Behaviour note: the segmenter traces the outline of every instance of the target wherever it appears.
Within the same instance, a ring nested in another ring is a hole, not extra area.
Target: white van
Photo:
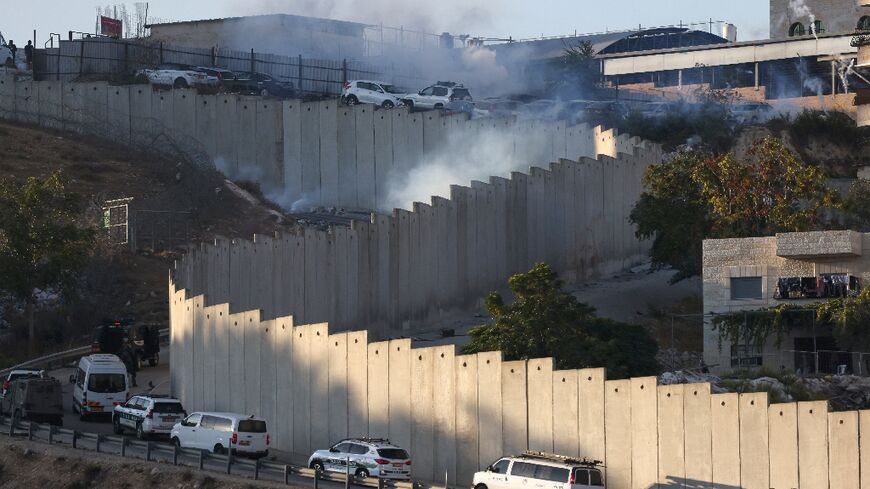
[[[215,412],[196,412],[191,414],[179,423],[175,424],[171,432],[172,443],[180,447],[207,450],[217,453],[226,453],[228,449],[235,453],[257,456],[267,456],[269,452],[270,438],[265,420],[251,415]]]
[[[122,404],[126,401],[129,395],[128,373],[124,364],[115,354],[94,354],[81,358],[75,373],[68,378],[74,386],[73,391],[73,411],[79,413],[82,420],[93,414],[111,414],[115,406]]]
[[[604,489],[604,476],[599,469],[602,462],[583,458],[570,457],[548,453],[527,451],[523,455],[502,458],[490,465],[485,471],[474,473],[472,489],[526,489],[534,487],[552,489]]]

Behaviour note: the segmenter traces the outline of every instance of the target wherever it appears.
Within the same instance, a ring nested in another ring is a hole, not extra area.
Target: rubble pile
[[[830,375],[814,377],[799,377],[792,374],[788,374],[774,377],[761,375],[755,378],[751,376],[723,377],[694,370],[680,370],[672,372],[666,372],[659,376],[659,385],[667,385],[697,383],[710,383],[712,393],[743,392],[769,392],[771,403],[813,400],[828,400],[833,411],[870,409],[870,378],[851,375]]]

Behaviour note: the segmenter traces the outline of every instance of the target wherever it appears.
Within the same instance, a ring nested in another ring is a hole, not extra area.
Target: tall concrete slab
[[[214,409],[221,411],[230,411],[230,394],[229,390],[221,387],[228,384],[230,380],[230,349],[234,347],[230,345],[229,314],[229,303],[223,303],[215,306],[216,319],[214,323],[214,349],[212,353],[215,364],[215,394]]]
[[[217,119],[217,109],[219,96],[208,94],[197,94],[195,102],[195,114],[196,124],[195,137],[202,147],[205,152],[213,158],[217,155],[217,136],[218,132]]]
[[[293,392],[292,396],[293,408],[293,421],[292,425],[293,443],[293,452],[297,454],[311,454],[311,441],[310,437],[311,429],[310,419],[312,414],[311,407],[311,363],[318,364],[311,361],[311,346],[314,327],[310,325],[293,326],[292,356],[293,372]]]
[[[262,344],[261,315],[259,310],[245,312],[244,317],[244,388],[245,396],[244,413],[258,414],[262,412],[260,404],[260,393],[262,386],[262,379],[260,365],[260,361]]]
[[[694,484],[699,488],[707,488],[712,487],[713,468],[712,453],[712,433],[711,388],[709,383],[702,384],[688,384],[684,386],[684,429],[686,434],[685,441],[685,461],[686,485]]]
[[[302,194],[302,139],[301,116],[302,104],[297,100],[290,100],[282,103],[283,155],[283,183],[284,193],[294,199],[298,199]]]
[[[598,460],[605,460],[606,454],[605,411],[605,385],[606,373],[604,368],[595,368],[579,370],[578,391],[578,425],[579,429],[578,444],[578,455]]]
[[[293,418],[294,398],[293,357],[293,316],[284,316],[276,319],[275,349],[276,407],[276,415],[273,422],[275,426],[274,435],[274,445],[286,451],[292,452],[293,444]]]
[[[387,186],[393,171],[393,118],[390,112],[384,111],[380,111],[373,115],[374,127],[374,167],[375,183],[376,209],[384,210],[388,210],[389,204],[387,200],[388,194]]]
[[[828,482],[829,456],[827,440],[828,405],[826,401],[815,401],[813,402],[799,402],[797,407],[798,413],[798,461],[800,485],[801,489],[813,488],[824,489],[830,488]]]
[[[277,333],[278,321],[273,319],[260,322],[260,340],[261,344],[259,360],[260,365],[260,386],[259,409],[258,414],[274,424],[279,413],[283,415],[283,410],[277,406],[277,370],[275,369],[277,344]]]
[[[328,361],[329,335],[327,323],[320,323],[312,326],[312,332],[310,350],[310,402],[311,415],[309,420],[311,447],[329,446],[329,421],[322,413],[329,413],[329,373],[328,366],[323,364]]]
[[[196,91],[189,89],[177,89],[170,92],[173,98],[173,132],[172,137],[184,148],[200,148],[196,139]]]
[[[307,202],[320,203],[321,181],[320,153],[322,144],[320,140],[322,133],[320,127],[320,112],[318,103],[307,103],[302,106],[301,113],[301,149],[302,175],[301,198]]]
[[[21,80],[14,85],[16,90],[15,120],[29,124],[37,124],[39,119],[37,85],[31,81]]]
[[[564,454],[570,456],[579,456],[578,442],[581,436],[579,429],[579,396],[578,392],[579,370],[557,370],[552,373],[553,396],[552,415],[554,453]]]
[[[659,386],[657,395],[658,411],[658,484],[665,487],[669,484],[679,487],[685,486],[685,464],[684,393],[684,384]]]
[[[859,432],[861,476],[861,489],[866,489],[870,488],[870,411],[863,410],[859,412]]]
[[[326,101],[319,104],[320,119],[320,181],[321,203],[327,205],[338,205],[339,187],[338,130],[338,117],[340,106],[334,101]]]
[[[329,437],[330,443],[334,443],[348,436],[348,415],[349,411],[348,394],[348,333],[335,333],[328,336],[328,362],[327,367],[329,377],[328,381],[329,397],[328,409]]]
[[[456,437],[456,480],[470,480],[474,473],[497,459],[483,459],[479,457],[479,445],[478,388],[479,384],[478,375],[478,355],[463,355],[455,357],[456,391],[455,403]]]
[[[254,142],[256,166],[261,176],[258,181],[264,189],[274,192],[282,192],[284,179],[283,174],[283,130],[282,126],[283,120],[281,102],[273,100],[261,99],[255,102],[256,129]]]
[[[152,88],[148,85],[135,85],[130,87],[130,117],[131,139],[134,144],[148,144],[154,134],[154,124],[151,111],[152,95]]]
[[[829,488],[860,489],[859,415],[858,411],[832,413],[828,415],[829,474]]]
[[[713,480],[714,484],[729,485],[740,488],[741,482],[740,478],[741,474],[740,445],[739,394],[718,394],[711,396],[712,442]]]
[[[7,120],[13,119],[15,114],[17,97],[16,96],[16,86],[15,75],[5,73],[0,75],[0,118]]]
[[[504,419],[504,386],[503,376],[509,373],[510,367],[506,367],[500,352],[487,352],[477,354],[478,394],[478,445],[479,461],[485,466],[509,451],[504,438],[503,426],[509,422]]]
[[[368,331],[353,331],[348,334],[347,359],[348,369],[347,373],[348,395],[348,436],[368,436],[368,426],[369,422],[368,411]]]
[[[411,340],[407,339],[390,340],[389,346],[389,437],[391,441],[399,446],[411,446]]]
[[[554,399],[553,358],[533,359],[528,361],[528,449],[554,453]],[[564,429],[560,423],[559,430]]]
[[[528,417],[528,395],[527,360],[504,362],[501,367],[502,408],[503,422],[502,434],[503,440],[503,453],[521,453],[529,448]],[[481,434],[481,452],[483,452],[485,438]],[[479,365],[479,373],[484,371],[483,365]],[[482,402],[483,398],[481,393],[481,416],[483,416]],[[486,457],[485,460],[489,459],[494,457]]]
[[[389,341],[369,343],[368,348],[368,407],[369,415],[368,432],[369,437],[389,437],[389,396],[390,378],[392,374],[389,361]]]
[[[216,96],[216,112],[215,116],[216,136],[216,149],[215,160],[218,168],[230,175],[235,175],[238,171],[238,146],[237,142],[238,104],[238,96],[224,94]]]
[[[167,139],[174,133],[174,99],[173,92],[158,90],[151,91],[151,116],[153,121],[153,133],[156,138],[166,144]]]
[[[106,95],[107,105],[107,133],[110,138],[122,144],[128,144],[131,140],[131,109],[130,96],[131,88],[128,86],[108,86]]]
[[[217,348],[215,335],[217,323],[217,311],[219,306],[206,306],[200,316],[204,316],[202,323],[202,332],[200,341],[203,355],[200,357],[201,363],[197,366],[203,370],[202,378],[203,384],[203,406],[210,408],[215,407],[216,363],[217,357],[215,354]]]
[[[437,480],[434,468],[435,449],[434,402],[435,379],[434,366],[435,352],[433,348],[413,349],[411,357],[411,411],[412,417],[411,430],[411,453],[413,454],[414,470],[415,475],[427,480]]]
[[[761,393],[754,393],[740,394],[739,401],[741,476],[741,486],[747,489],[770,489],[769,438],[768,407],[768,396],[766,392]]]
[[[631,380],[605,381],[605,407],[606,417],[605,421],[606,439],[606,484],[607,488],[626,489],[632,487],[632,423]]]
[[[358,192],[358,186],[356,120],[355,112],[353,107],[341,107],[337,114],[338,123],[337,138],[337,172],[338,184],[337,200],[334,204],[344,207],[355,208],[359,207]]]
[[[457,394],[455,345],[434,347],[434,377],[433,400],[434,456],[433,460],[434,480],[441,480],[443,473],[448,484],[457,484],[457,434],[456,425],[457,417],[456,402]]]
[[[632,433],[631,451],[632,457],[632,487],[636,489],[646,489],[651,486],[655,486],[659,476],[657,455],[658,447],[658,422],[656,377],[631,378],[631,411]]]
[[[357,179],[355,184],[357,188],[357,206],[366,209],[377,209],[376,176],[376,164],[375,131],[374,126],[375,112],[370,106],[358,106],[353,109],[356,129],[355,134],[356,163]]]
[[[256,115],[259,98],[250,96],[239,96],[236,108],[237,123],[235,138],[237,147],[238,171],[232,178],[258,181],[256,180],[262,176],[262,171],[257,164],[257,129],[256,125],[257,119]]]
[[[244,338],[245,324],[245,312],[230,314],[228,323],[229,333],[229,385],[239,386],[238,394],[229,396],[229,405],[231,412],[245,412],[245,401],[242,393],[245,382],[245,367],[244,363],[245,357]]]
[[[795,403],[771,404],[768,409],[769,435],[770,488],[799,488],[798,468],[797,407]]]

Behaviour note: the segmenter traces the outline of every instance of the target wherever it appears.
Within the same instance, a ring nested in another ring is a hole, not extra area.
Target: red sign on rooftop
[[[101,16],[100,19],[101,30],[101,34],[104,35],[115,38],[120,38],[122,35],[122,20],[114,19],[109,17]]]

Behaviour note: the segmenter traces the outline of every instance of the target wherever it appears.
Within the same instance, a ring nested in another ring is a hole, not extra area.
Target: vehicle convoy
[[[20,378],[37,377],[45,377],[46,374],[44,370],[38,369],[33,369],[23,368],[21,369],[14,369],[9,373],[3,383],[2,388],[0,391],[0,399],[6,396],[7,391],[12,382]]]
[[[169,435],[177,422],[186,417],[186,413],[180,401],[176,399],[163,397],[142,395],[130,398],[126,403],[114,407],[112,416],[113,430],[115,434],[121,434],[128,429],[135,431],[137,438],[144,440],[153,435]]]
[[[63,422],[62,387],[59,380],[49,377],[20,377],[10,383],[7,392],[0,401],[0,415],[12,415],[18,419],[32,420],[37,422],[46,421],[54,425],[62,426]]]
[[[74,412],[79,412],[81,420],[85,420],[94,415],[113,413],[114,406],[122,404],[128,399],[129,390],[128,373],[124,364],[116,355],[108,354],[93,354],[80,359],[75,373],[70,376],[69,381],[74,384],[72,404]]]
[[[388,439],[374,438],[351,438],[340,441],[328,449],[315,451],[308,460],[308,467],[320,471],[324,471],[345,473],[347,470],[361,480],[370,477],[388,479],[411,480],[411,460],[409,454],[403,449],[394,445]]]
[[[474,102],[469,90],[464,85],[451,82],[444,82],[442,81],[428,87],[415,94],[409,94],[403,97],[403,103],[413,109],[441,109],[445,108],[452,102],[466,101],[467,102]]]
[[[545,487],[549,489],[600,489],[605,487],[603,475],[599,468],[603,462],[582,458],[568,457],[549,453],[528,451],[518,456],[504,457],[487,467],[485,471],[474,473],[472,489],[524,489],[534,487]]]
[[[406,94],[392,85],[380,81],[358,80],[345,82],[341,97],[341,102],[350,106],[356,105],[361,103],[366,104],[374,104],[384,108],[389,109],[403,104],[402,99]]]
[[[267,456],[269,452],[270,437],[265,420],[251,415],[233,413],[211,412],[194,412],[173,426],[170,434],[172,442],[177,446],[185,448],[193,448],[212,451],[216,453],[225,453],[229,450],[234,454],[242,454],[257,457]]]
[[[147,69],[139,70],[136,74],[145,76],[151,84],[165,86],[176,88],[211,87],[217,86],[219,82],[218,77],[209,75],[190,66],[177,64],[163,64],[157,66],[156,69]]]

